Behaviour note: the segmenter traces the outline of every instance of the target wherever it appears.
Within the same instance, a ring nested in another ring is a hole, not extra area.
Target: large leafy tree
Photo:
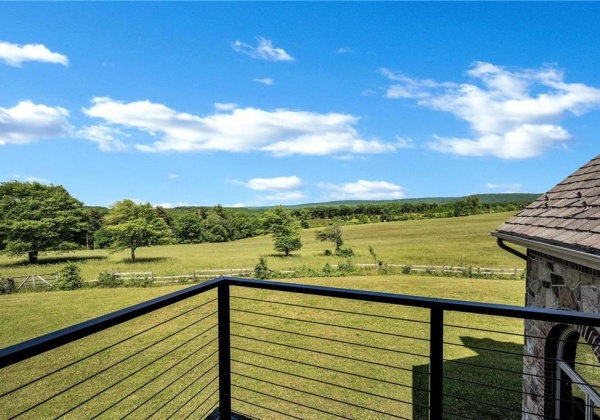
[[[135,250],[139,247],[156,245],[168,243],[171,238],[171,230],[165,221],[153,207],[149,203],[145,204],[137,204],[131,200],[126,199],[118,202],[111,206],[107,214],[104,219],[104,227],[111,240],[111,248],[115,251],[130,250],[132,263],[136,261]]]
[[[35,182],[8,181],[0,184],[0,248],[10,256],[27,255],[30,263],[37,263],[40,251],[66,251],[76,249],[85,243],[85,237],[87,226],[87,215],[82,203],[71,196],[62,186],[46,185]]]
[[[279,252],[284,252],[288,257],[291,251],[299,250],[302,246],[300,235],[300,226],[297,220],[293,218],[289,212],[279,205],[272,210],[265,212],[263,222],[265,231],[272,233],[274,244],[274,249]]]

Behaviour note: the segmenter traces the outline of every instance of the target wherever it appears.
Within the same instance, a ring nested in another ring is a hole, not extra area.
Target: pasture
[[[0,257],[0,277],[55,273],[68,261],[79,263],[84,279],[94,279],[103,271],[152,271],[159,276],[189,274],[192,270],[254,267],[260,256],[266,256],[270,268],[276,270],[296,269],[301,267],[322,268],[326,263],[338,264],[343,259],[333,256],[322,256],[325,248],[333,249],[332,243],[316,241],[314,229],[307,229],[302,232],[303,248],[286,258],[274,252],[270,235],[223,243],[208,243],[188,245],[171,245],[139,248],[136,252],[137,260],[134,264],[128,260],[129,252],[111,253],[105,250],[78,251],[67,254],[45,254],[40,259],[40,264],[28,265],[25,259]],[[450,265],[457,266],[523,268],[524,262],[499,248],[490,233],[509,217],[512,213],[494,213],[455,218],[406,221],[348,226],[343,226],[344,247],[352,248],[355,254],[354,263],[372,263],[373,259],[368,250],[369,245],[373,247],[379,259],[386,263],[412,264]]]

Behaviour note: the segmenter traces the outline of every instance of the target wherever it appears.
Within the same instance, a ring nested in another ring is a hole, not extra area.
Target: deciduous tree
[[[292,217],[290,213],[283,208],[280,204],[272,210],[265,212],[263,219],[264,231],[272,233],[274,242],[274,249],[279,252],[284,252],[288,257],[291,251],[299,250],[302,246],[300,235],[300,227],[298,221]]]
[[[11,256],[28,255],[29,263],[37,263],[40,251],[53,251],[62,252],[75,249],[84,244],[87,225],[87,216],[82,203],[71,196],[63,186],[47,185],[36,182],[30,182],[9,181],[0,184],[0,249]]]
[[[113,205],[104,219],[105,228],[110,236],[111,240],[111,248],[115,251],[130,250],[132,262],[135,262],[135,251],[138,247],[165,244],[169,242],[171,238],[171,231],[164,219],[160,217],[158,213],[149,203],[143,204],[137,204],[130,200],[126,199],[118,202]]]
[[[342,236],[342,232],[341,228],[337,223],[324,229],[316,232],[316,239],[322,241],[332,241],[335,245],[335,254],[339,253],[340,249],[344,242]]]

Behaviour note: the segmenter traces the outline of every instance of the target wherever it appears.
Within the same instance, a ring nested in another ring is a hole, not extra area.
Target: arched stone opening
[[[563,325],[557,325],[552,328],[547,337],[545,348],[544,361],[546,374],[544,380],[544,418],[571,420],[600,420],[600,366],[597,354],[599,350],[597,345],[600,341],[600,335],[593,329],[586,327]]]

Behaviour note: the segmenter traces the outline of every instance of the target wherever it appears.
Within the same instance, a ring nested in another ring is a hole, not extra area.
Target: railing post
[[[230,339],[230,285],[225,281],[218,285],[218,332],[219,354],[219,411],[221,420],[227,419],[231,419],[231,362]]]
[[[435,307],[431,309],[430,320],[430,392],[429,405],[430,413],[429,418],[435,420],[442,419],[443,415],[443,330],[444,332],[443,323],[443,309]]]

